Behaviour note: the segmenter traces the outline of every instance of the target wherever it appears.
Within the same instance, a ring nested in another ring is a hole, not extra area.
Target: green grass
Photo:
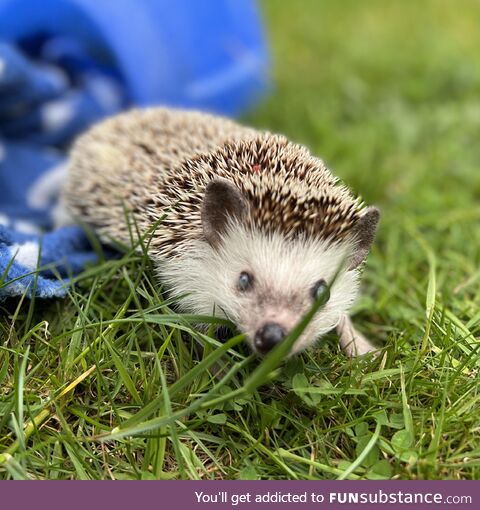
[[[22,300],[0,305],[0,478],[120,479],[125,478],[455,478],[480,478],[480,389],[477,376],[480,364],[480,153],[477,146],[480,129],[480,3],[473,1],[307,1],[283,2],[271,0],[263,4],[275,62],[275,91],[246,121],[279,132],[305,144],[369,202],[383,210],[380,231],[364,275],[364,293],[356,308],[355,322],[364,333],[386,346],[378,360],[346,360],[331,335],[316,348],[274,370],[252,357],[237,335],[222,347],[213,334],[196,330],[195,317],[179,316],[162,296],[146,258],[132,253],[86,270],[67,299],[48,302]]]

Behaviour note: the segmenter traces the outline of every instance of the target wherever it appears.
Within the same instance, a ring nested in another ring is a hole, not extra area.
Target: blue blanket
[[[56,44],[51,39],[43,46],[41,41],[35,41],[36,54],[27,58],[20,48],[0,42],[0,300],[10,296],[47,297],[63,296],[67,291],[69,278],[83,269],[86,263],[97,259],[81,229],[77,227],[66,227],[53,230],[56,204],[65,173],[66,148],[75,136],[92,123],[123,108],[126,103],[122,86],[111,76],[86,58],[78,44],[63,38]]]

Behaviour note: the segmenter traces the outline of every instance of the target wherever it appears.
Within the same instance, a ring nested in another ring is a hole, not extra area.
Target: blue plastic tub
[[[259,15],[254,0],[74,0],[0,0],[0,39],[17,41],[37,35],[58,37],[64,35],[79,42],[88,49],[89,56],[118,76],[124,84],[130,101],[138,105],[163,104],[186,107],[196,107],[226,114],[235,114],[247,108],[265,89],[268,79],[268,58]]]

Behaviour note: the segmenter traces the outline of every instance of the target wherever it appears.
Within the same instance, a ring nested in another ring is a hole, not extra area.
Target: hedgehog
[[[245,336],[254,352],[264,355],[281,342],[321,295],[328,299],[292,347],[291,355],[310,346],[329,331],[336,330],[342,347],[349,357],[376,351],[375,346],[354,328],[348,313],[358,294],[361,271],[375,236],[379,215],[377,207],[368,207],[329,171],[322,160],[313,157],[305,147],[291,142],[286,137],[245,127],[229,119],[194,111],[156,107],[131,110],[101,122],[79,137],[71,151],[62,202],[68,218],[89,225],[104,243],[111,244],[113,239],[129,245],[131,238],[125,211],[132,215],[140,234],[152,232],[148,244],[148,252],[162,285],[177,300],[180,311],[202,315],[215,315],[230,319]]]

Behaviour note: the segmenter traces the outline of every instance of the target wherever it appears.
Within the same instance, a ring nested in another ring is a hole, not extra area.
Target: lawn
[[[274,90],[244,121],[291,137],[322,157],[338,176],[382,211],[380,231],[364,272],[363,295],[355,307],[355,321],[361,331],[385,347],[377,359],[346,360],[332,334],[314,349],[272,370],[250,354],[238,335],[220,345],[211,328],[208,335],[196,328],[194,318],[177,315],[156,284],[147,258],[132,252],[86,270],[67,299],[48,302],[22,300],[0,304],[0,477],[65,479],[186,478],[217,479],[424,478],[480,479],[480,352],[480,150],[480,3],[473,1],[386,1],[322,0],[281,2],[273,0],[261,3],[269,33],[274,65]]]

